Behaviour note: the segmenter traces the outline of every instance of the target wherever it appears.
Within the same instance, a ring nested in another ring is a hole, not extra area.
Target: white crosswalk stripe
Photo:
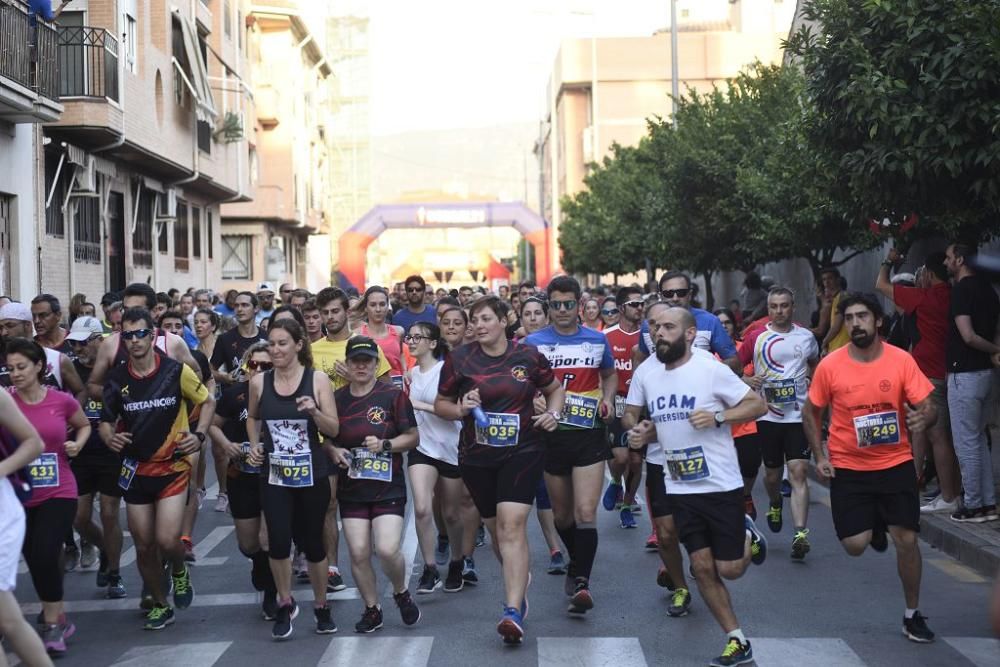
[[[838,638],[767,638],[749,637],[756,663],[770,667],[797,667],[801,665],[836,665],[840,667],[865,667],[866,663],[854,652],[846,642]]]
[[[327,649],[317,664],[320,667],[367,665],[406,665],[406,667],[424,667],[429,663],[434,637],[364,637],[341,637],[332,639]]]
[[[228,557],[208,557],[208,554],[220,544],[231,534],[235,531],[235,527],[231,525],[213,528],[212,531],[195,545],[194,550],[196,558],[196,565],[201,567],[222,565],[228,561]]]
[[[1000,640],[986,637],[947,637],[943,640],[960,653],[977,667],[995,667],[1000,664]]]
[[[136,647],[128,650],[111,667],[175,667],[180,664],[189,667],[212,667],[233,642],[205,642],[203,643],[184,643],[180,644]]]
[[[571,637],[573,638],[538,638],[538,667],[618,667],[622,666],[643,667],[647,665],[643,651],[637,638]]]

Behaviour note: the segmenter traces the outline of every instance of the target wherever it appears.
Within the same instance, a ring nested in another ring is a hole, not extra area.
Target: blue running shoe
[[[792,493],[792,489],[789,480],[783,479],[781,483],[780,492],[783,497],[790,497]]]
[[[614,510],[623,495],[623,488],[621,484],[612,481],[608,486],[603,496],[602,503],[605,510],[610,511]]]
[[[524,636],[524,632],[522,626],[523,620],[519,610],[511,607],[505,607],[503,615],[497,626],[497,632],[502,636],[504,644],[521,644]]]
[[[622,529],[634,529],[638,527],[630,507],[623,507],[620,512],[620,524]]]
[[[747,514],[745,517],[745,527],[751,538],[751,560],[756,565],[760,565],[765,561],[767,553],[767,544],[766,539],[763,534],[759,531],[753,520]]]

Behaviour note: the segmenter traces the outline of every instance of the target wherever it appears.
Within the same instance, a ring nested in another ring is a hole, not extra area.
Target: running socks
[[[747,645],[747,640],[740,627],[732,631],[726,635],[730,638],[735,638],[739,640],[741,645]]]
[[[567,549],[567,552],[570,560],[575,562],[577,558],[576,547],[575,548],[576,541],[577,527],[575,523],[574,523],[561,529],[558,525],[556,525],[556,530]]]
[[[575,576],[590,578],[593,565],[598,545],[598,534],[595,524],[590,523],[576,525],[574,542],[575,550],[571,557],[575,565]]]

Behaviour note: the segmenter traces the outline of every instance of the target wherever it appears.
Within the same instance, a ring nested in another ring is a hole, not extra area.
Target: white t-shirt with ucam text
[[[696,430],[687,419],[694,410],[703,410],[713,413],[735,406],[752,390],[727,367],[706,354],[692,354],[691,359],[678,368],[669,371],[654,356],[644,361],[634,373],[626,404],[646,408],[655,427],[662,452],[666,488],[667,494],[696,494],[731,491],[743,485],[730,425]]]

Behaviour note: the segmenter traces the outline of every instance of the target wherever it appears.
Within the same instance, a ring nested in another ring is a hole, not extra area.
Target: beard
[[[668,364],[673,363],[681,359],[684,355],[686,351],[686,344],[684,340],[680,340],[675,342],[665,341],[659,341],[656,345],[656,357],[661,363]]]
[[[875,339],[875,334],[859,329],[851,332],[851,336],[850,337],[853,344],[860,349],[866,349],[871,346]]]

